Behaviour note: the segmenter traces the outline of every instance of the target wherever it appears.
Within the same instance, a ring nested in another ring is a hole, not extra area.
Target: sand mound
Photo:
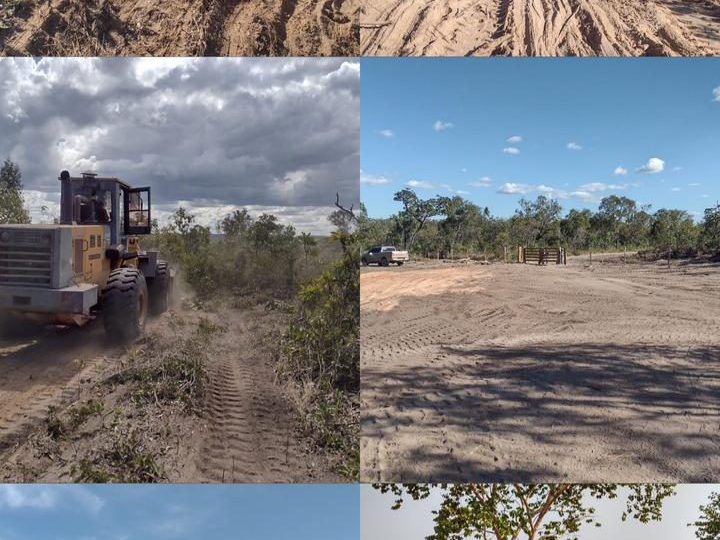
[[[720,0],[450,0],[443,2],[428,0],[376,0],[364,7],[360,17],[361,33],[361,51],[363,55],[448,55],[577,56],[695,56],[720,54]]]
[[[234,56],[348,56],[357,54],[359,35],[356,0],[64,0],[23,0],[14,4],[12,13],[5,16],[5,30],[0,33],[0,44],[4,55],[86,56],[95,55],[165,56],[229,55]]]

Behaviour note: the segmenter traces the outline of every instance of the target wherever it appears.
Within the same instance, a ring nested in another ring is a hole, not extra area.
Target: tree
[[[346,213],[339,209],[334,211],[328,216],[328,220],[336,227],[338,231],[341,231],[346,233],[350,233],[357,223]]]
[[[313,248],[317,247],[317,242],[310,233],[301,233],[301,241],[303,249],[305,260],[306,265],[308,260],[309,255],[313,253]]]
[[[402,230],[404,248],[410,251],[419,233],[425,225],[427,220],[438,215],[439,211],[437,199],[421,200],[412,189],[404,189],[399,192],[395,193],[393,200],[403,204],[403,209],[398,215],[398,220]]]
[[[22,193],[23,185],[21,180],[22,176],[18,165],[6,158],[0,170],[0,223],[9,224],[13,224],[30,223],[30,216],[24,206],[24,199]]]
[[[560,242],[560,217],[562,209],[557,201],[541,195],[534,201],[529,201],[525,199],[520,200],[520,209],[516,211],[515,219],[520,233],[525,241],[525,245],[531,245],[540,243],[549,244]]]
[[[400,509],[407,495],[415,500],[427,499],[433,490],[440,490],[442,499],[439,509],[434,512],[434,533],[428,536],[428,540],[463,540],[467,538],[476,538],[480,540],[577,540],[579,531],[584,524],[599,526],[591,500],[612,499],[617,498],[622,487],[627,489],[626,507],[621,519],[633,518],[643,523],[661,520],[663,501],[675,493],[673,486],[657,484],[648,485],[590,484],[539,484],[533,485],[511,484],[406,485],[390,484],[379,484],[374,487],[383,493],[393,493],[397,498],[392,509]]]
[[[602,199],[599,206],[597,216],[598,223],[602,223],[602,230],[609,236],[608,240],[614,242],[616,246],[621,245],[626,246],[629,238],[629,225],[633,220],[637,212],[637,205],[634,201],[626,197],[620,197],[615,195],[611,195]]]
[[[720,250],[720,202],[714,207],[706,209],[704,213],[704,219],[702,225],[702,240],[705,247],[710,250],[716,251]]]
[[[253,220],[246,209],[236,210],[230,215],[224,217],[219,224],[219,228],[226,238],[233,240],[238,240],[246,236],[250,227],[251,227]]]
[[[23,189],[22,176],[19,166],[7,158],[3,163],[2,167],[0,167],[0,185],[13,190],[20,191]]]
[[[465,226],[467,225],[472,205],[459,196],[450,197],[438,197],[436,200],[437,211],[446,217],[439,225],[443,230],[450,248],[450,258],[454,258],[454,247]]]
[[[701,516],[700,519],[692,524],[696,529],[696,535],[699,540],[717,540],[720,536],[720,493],[713,493],[710,498],[710,502],[706,505],[700,507]]]
[[[572,249],[575,253],[580,249],[587,249],[591,247],[593,234],[592,225],[592,212],[587,209],[580,211],[572,208],[566,218],[561,221],[561,232],[564,239],[572,245]]]
[[[695,248],[697,244],[698,234],[698,230],[691,216],[686,211],[661,209],[653,215],[653,220],[650,231],[650,235],[654,246],[658,249],[679,252],[687,252]]]

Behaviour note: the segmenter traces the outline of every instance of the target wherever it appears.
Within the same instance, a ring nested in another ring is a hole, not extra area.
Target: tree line
[[[557,200],[541,195],[534,200],[521,199],[513,215],[507,218],[493,216],[488,207],[482,207],[457,195],[450,197],[444,196],[422,199],[411,189],[404,189],[394,194],[394,201],[401,203],[401,210],[388,218],[371,218],[362,205],[360,220],[361,234],[365,247],[383,244],[395,245],[412,252],[416,256],[450,258],[469,256],[503,257],[506,252],[512,253],[518,246],[533,247],[565,247],[574,253],[616,250],[646,250],[675,257],[693,256],[702,253],[717,253],[720,249],[720,203],[706,209],[702,220],[697,223],[687,211],[663,208],[653,212],[650,205],[642,205],[625,196],[610,195],[600,201],[597,211],[572,209],[565,213]]]

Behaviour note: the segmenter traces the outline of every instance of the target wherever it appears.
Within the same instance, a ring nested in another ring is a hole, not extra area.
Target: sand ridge
[[[357,54],[359,35],[357,20],[359,0],[44,0],[32,0],[17,11],[10,28],[0,33],[0,52],[7,56],[327,56],[352,56]]]
[[[361,54],[369,56],[484,56],[497,55],[520,56],[689,56],[720,55],[720,0],[449,0],[442,2],[431,0],[371,0],[360,10]]]

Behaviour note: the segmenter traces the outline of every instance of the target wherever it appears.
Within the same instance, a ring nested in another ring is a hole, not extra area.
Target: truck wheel
[[[153,315],[160,315],[168,310],[170,291],[170,279],[168,263],[164,261],[158,261],[155,278],[150,282],[148,287],[149,291],[150,307],[150,313]]]
[[[382,258],[380,264],[381,266],[385,267],[389,266],[389,262],[388,262],[387,258]]]
[[[403,265],[404,263],[404,261],[400,261],[396,263],[398,264],[397,265],[398,267]]]
[[[362,265],[364,266],[368,266],[368,264],[369,264],[367,259],[363,257],[362,260]]]
[[[143,273],[134,268],[120,268],[112,271],[102,295],[102,304],[104,325],[106,333],[113,341],[129,343],[140,337],[144,330],[148,309],[148,293],[147,286]]]

